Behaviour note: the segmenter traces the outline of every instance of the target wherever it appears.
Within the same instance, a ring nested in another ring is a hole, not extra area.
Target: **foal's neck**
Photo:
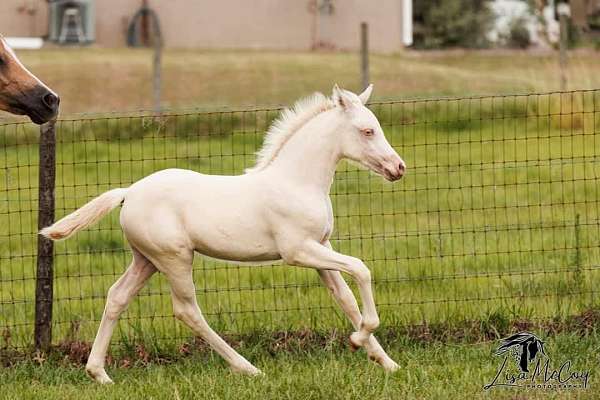
[[[341,123],[337,117],[336,110],[330,110],[319,115],[310,121],[290,138],[268,168],[274,171],[283,173],[287,181],[296,183],[300,185],[316,187],[328,194],[332,183],[337,164],[341,158],[340,146],[336,133]]]

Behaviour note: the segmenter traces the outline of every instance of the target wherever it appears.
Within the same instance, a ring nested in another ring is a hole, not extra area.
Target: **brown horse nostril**
[[[400,163],[399,166],[399,171],[402,173],[404,173],[406,168],[404,163]]]
[[[45,106],[52,110],[54,110],[58,107],[60,100],[58,96],[52,93],[48,93],[42,97],[42,100]]]

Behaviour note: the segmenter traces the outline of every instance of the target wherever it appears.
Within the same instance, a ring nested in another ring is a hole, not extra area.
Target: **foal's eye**
[[[364,128],[366,129],[361,129],[361,133],[365,136],[373,136],[374,134],[374,130],[370,128]]]

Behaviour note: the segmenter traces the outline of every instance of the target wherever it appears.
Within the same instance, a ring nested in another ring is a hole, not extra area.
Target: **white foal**
[[[229,364],[234,371],[257,375],[260,371],[233,349],[210,328],[198,307],[192,275],[192,262],[195,251],[218,259],[236,261],[267,262],[281,259],[288,264],[314,268],[357,330],[349,337],[354,346],[364,346],[369,357],[390,372],[399,367],[385,352],[372,334],[379,322],[371,287],[371,272],[360,259],[338,253],[332,249],[329,240],[333,227],[333,214],[329,193],[338,160],[347,158],[358,162],[391,181],[402,178],[406,165],[387,141],[375,115],[364,105],[370,96],[372,85],[358,96],[335,86],[331,100],[318,93],[299,102],[292,109],[284,111],[268,132],[256,166],[240,176],[223,176],[205,175],[188,170],[170,169],[155,173],[126,188],[108,191],[41,232],[46,237],[57,240],[66,238],[95,222],[122,203],[120,223],[133,252],[133,260],[124,275],[110,288],[102,320],[85,369],[97,382],[111,383],[104,369],[105,357],[116,321],[132,299],[157,269],[165,274],[171,286],[174,314],[211,345]],[[362,314],[341,272],[348,273],[356,280],[363,303]]]

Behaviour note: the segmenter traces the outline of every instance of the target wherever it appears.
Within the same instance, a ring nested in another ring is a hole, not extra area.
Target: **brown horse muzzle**
[[[27,115],[34,123],[41,124],[56,118],[58,114],[59,102],[59,97],[23,66],[0,34],[0,110],[20,115]]]
[[[11,107],[21,111],[21,113],[27,115],[35,124],[41,124],[49,121],[57,117],[60,101],[59,96],[44,86],[40,85],[28,91],[23,93],[23,95],[13,100]],[[14,104],[18,102],[20,104]]]

